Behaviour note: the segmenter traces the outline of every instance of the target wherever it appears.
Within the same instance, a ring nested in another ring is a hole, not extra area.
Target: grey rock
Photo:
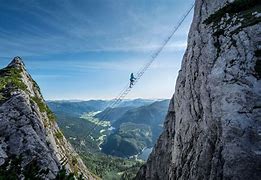
[[[0,168],[4,168],[9,164],[15,161],[19,163],[17,168],[21,170],[21,174],[17,174],[18,179],[24,179],[26,169],[34,167],[36,172],[37,177],[41,177],[43,179],[54,179],[63,165],[65,165],[67,172],[73,172],[76,170],[83,174],[86,179],[96,179],[96,177],[91,174],[82,162],[82,161],[67,140],[63,137],[57,137],[55,133],[60,132],[58,125],[55,120],[51,119],[48,114],[46,105],[38,87],[31,77],[27,72],[23,62],[18,56],[6,67],[16,69],[20,74],[20,80],[26,86],[26,90],[22,89],[12,88],[12,84],[8,85],[1,90],[7,94],[11,94],[4,101],[0,101]],[[72,160],[73,158],[77,158],[77,163],[73,165]],[[66,159],[66,162],[62,164],[63,159]]]
[[[188,46],[183,59],[181,69],[176,84],[176,88],[165,124],[165,128],[147,162],[140,170],[135,179],[158,179],[162,180],[175,179],[243,179],[260,179],[261,175],[261,108],[261,90],[260,71],[256,67],[261,60],[256,52],[261,50],[260,46],[261,42],[260,34],[261,34],[260,18],[253,20],[256,13],[250,15],[246,13],[257,10],[252,7],[238,9],[237,13],[226,12],[215,20],[212,15],[222,8],[226,8],[232,3],[244,1],[206,0],[196,0],[195,12],[188,39]],[[204,20],[213,20],[209,24]],[[257,0],[255,5],[261,7]]]

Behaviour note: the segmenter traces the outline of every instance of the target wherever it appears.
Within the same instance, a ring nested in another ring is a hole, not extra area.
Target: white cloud
[[[176,22],[178,18],[174,21],[167,13],[163,14],[165,10],[158,6],[155,10],[156,13],[161,14],[162,17],[155,16],[151,17],[151,15],[136,9],[127,9],[125,17],[127,19],[120,18],[118,24],[105,27],[102,22],[97,22],[98,18],[93,17],[81,8],[77,6],[70,1],[65,1],[53,2],[58,8],[57,10],[45,8],[40,2],[42,1],[32,1],[31,5],[26,3],[28,9],[9,7],[5,7],[15,11],[21,11],[39,20],[42,26],[20,19],[18,26],[22,30],[17,34],[13,33],[0,27],[0,40],[2,45],[0,48],[0,56],[8,56],[19,55],[23,56],[72,52],[105,51],[115,51],[150,52],[158,48],[161,43],[168,35]],[[177,51],[181,50],[186,46],[184,42],[187,32],[182,29],[188,29],[189,22],[186,22],[173,38],[178,42],[173,42],[166,47],[166,51]],[[117,8],[122,8],[120,2]],[[172,12],[171,15],[176,14]],[[168,18],[169,22],[166,22]]]

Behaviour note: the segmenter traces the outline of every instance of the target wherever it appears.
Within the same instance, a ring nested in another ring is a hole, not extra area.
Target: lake
[[[138,158],[146,161],[147,160],[149,156],[152,151],[153,148],[145,148],[139,156],[138,154]]]

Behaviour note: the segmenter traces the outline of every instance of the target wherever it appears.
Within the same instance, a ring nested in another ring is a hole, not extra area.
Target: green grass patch
[[[4,90],[7,86],[11,88],[11,90],[17,90],[19,89],[25,91],[27,90],[27,86],[24,83],[21,78],[21,75],[22,69],[19,68],[7,67],[1,70],[0,71],[0,92]]]
[[[18,90],[20,90],[27,91],[27,87],[22,80],[22,76],[21,75],[22,69],[18,68],[8,67],[5,68],[0,70],[0,102],[2,102],[9,98],[11,96],[11,92]],[[8,91],[7,89],[8,87]]]
[[[46,103],[42,101],[42,99],[35,96],[36,97],[31,97],[32,100],[36,103],[39,108],[40,112],[46,112],[49,119],[49,120],[54,121],[56,120],[56,118],[54,114],[49,108],[46,104]]]
[[[6,99],[4,95],[2,94],[4,93],[0,93],[0,101],[2,101]]]
[[[36,97],[31,97],[34,102],[38,105],[40,112],[46,112],[47,108],[46,105],[40,98]]]
[[[67,173],[66,169],[63,165],[62,167],[58,172],[56,176],[55,180],[77,180],[75,179],[80,180],[84,180],[83,176],[82,174],[78,176],[74,173]]]
[[[58,139],[62,139],[63,137],[63,135],[61,131],[57,131],[56,133],[55,131],[55,137]]]
[[[110,121],[105,121],[99,120],[99,119],[94,117],[95,113],[94,112],[90,112],[88,113],[84,113],[80,118],[84,119],[96,125],[103,127],[109,127],[111,125]]]
[[[257,17],[254,13],[255,12],[261,13],[261,1],[255,0],[235,0],[234,2],[226,4],[226,5],[218,10],[214,13],[209,16],[203,23],[207,24],[208,25],[212,23],[212,27],[214,31],[213,35],[216,39],[214,45],[215,46],[217,50],[217,55],[216,55],[218,58],[221,52],[221,44],[219,41],[219,37],[222,36],[226,36],[233,37],[233,35],[238,33],[244,28],[257,24],[261,21],[261,17]],[[230,47],[232,46],[236,47],[236,42],[232,37]],[[236,27],[237,28],[232,31],[229,27],[233,26],[231,27]],[[221,21],[221,20],[222,18],[225,18]]]
[[[220,9],[215,12],[215,13],[210,15],[204,22],[205,24],[209,24],[213,22],[216,23],[218,23],[221,19],[221,18],[225,16],[226,13],[231,14],[240,13],[238,12],[246,11],[261,4],[261,1],[259,0],[236,0],[232,3],[230,3],[226,5]]]
[[[37,91],[41,92],[40,91],[40,88],[37,83],[33,80],[32,79],[34,87]]]
[[[77,159],[74,155],[72,158],[72,164],[75,165],[78,163]]]
[[[125,177],[130,177],[130,179],[134,178],[139,169],[144,163],[143,161],[138,161],[131,159],[127,159],[114,157],[96,153],[90,153],[84,152],[86,153],[80,153],[80,155],[83,161],[90,171],[102,178],[108,180],[112,179],[114,180],[118,180],[123,179],[123,175]]]
[[[5,68],[0,70],[0,101],[2,101],[10,97],[10,92],[17,90],[22,90],[26,92],[27,91],[27,87],[25,83],[22,81],[22,77],[21,74],[23,70],[21,68],[17,67],[7,67]],[[45,102],[42,101],[41,98],[35,97],[31,97],[31,101],[34,101],[38,106],[40,110],[40,112],[46,112],[48,117],[51,121],[55,121],[56,119],[55,115],[54,114],[45,103]],[[40,92],[40,88],[39,87],[35,81],[33,81],[34,87],[34,88]],[[8,94],[3,91],[7,88],[8,88]]]

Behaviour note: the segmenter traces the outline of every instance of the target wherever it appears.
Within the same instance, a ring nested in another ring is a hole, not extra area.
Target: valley
[[[127,179],[133,178],[139,169],[139,168],[147,159],[155,143],[157,138],[162,131],[163,123],[167,110],[169,100],[154,100],[137,99],[133,100],[126,100],[117,107],[112,109],[105,107],[111,102],[102,100],[80,101],[46,101],[51,110],[55,113],[57,120],[59,126],[64,135],[69,141],[80,156],[90,171],[95,174],[104,179],[119,179],[123,177]]]
[[[0,12],[1,51],[0,62],[0,180],[163,180],[260,180],[261,174],[261,29],[261,0],[218,0],[206,1],[202,0],[150,1],[131,0],[123,1],[104,1],[82,0],[74,1],[32,0],[7,0],[1,1]]]

